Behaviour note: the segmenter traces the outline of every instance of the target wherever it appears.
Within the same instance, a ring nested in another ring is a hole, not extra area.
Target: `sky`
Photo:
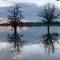
[[[0,0],[0,7],[10,6],[16,2],[16,3],[19,3],[19,2],[34,3],[34,4],[37,4],[38,6],[44,5],[48,3],[53,3],[58,6],[57,7],[59,7],[60,8],[60,1],[56,1],[56,0]],[[27,18],[27,20],[31,20],[32,22],[33,20],[36,21],[35,19],[37,19],[34,17],[36,15],[32,16],[32,14],[28,14],[28,16],[26,17]],[[4,22],[6,22],[5,20]],[[26,22],[26,19],[25,22]],[[1,15],[1,14],[0,14]],[[30,16],[31,16],[31,17]],[[37,20],[38,21],[38,20]],[[2,22],[1,23],[2,23]]]
[[[60,5],[60,1],[57,2],[56,0],[0,0],[0,7],[3,6],[9,6],[13,4],[15,2],[25,2],[30,3],[34,3],[38,5],[43,5],[48,3],[48,2],[57,4],[58,8]]]

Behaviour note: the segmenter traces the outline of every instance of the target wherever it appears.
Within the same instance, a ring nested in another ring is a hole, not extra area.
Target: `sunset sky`
[[[57,4],[58,6],[60,6],[60,1],[57,2],[56,0],[0,0],[0,6],[9,6],[15,2],[27,2],[28,3],[29,2],[29,3],[34,3],[38,5],[43,5],[49,2]],[[59,5],[58,4],[59,4]]]

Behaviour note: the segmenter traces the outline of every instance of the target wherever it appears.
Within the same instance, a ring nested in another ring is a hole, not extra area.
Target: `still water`
[[[13,28],[12,28],[8,26],[6,27],[5,25],[4,27],[0,27],[0,60],[60,60],[60,36],[56,35],[59,34],[60,34],[60,27],[55,27],[57,26],[50,27],[50,33],[53,34],[51,39],[53,40],[52,43],[47,44],[45,43],[43,42],[45,41],[41,41],[45,39],[41,38],[43,35],[47,34],[47,27],[42,26],[38,27],[18,27],[18,31],[17,29],[19,35],[21,36],[22,41],[25,41],[21,43],[20,41],[20,45],[17,47],[15,47],[19,49],[17,51],[14,47],[13,41],[12,44],[9,40],[8,36],[13,34]],[[58,34],[55,34],[56,33]]]

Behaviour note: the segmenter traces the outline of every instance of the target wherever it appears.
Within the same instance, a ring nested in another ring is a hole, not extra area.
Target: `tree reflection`
[[[50,34],[46,34],[42,36],[42,44],[44,44],[45,51],[48,51],[48,55],[50,53],[54,53],[55,51],[55,43],[58,43],[58,38],[59,34],[57,33],[48,33]]]
[[[13,51],[16,52],[20,52],[20,47],[22,47],[24,42],[23,41],[22,39],[23,35],[19,35],[16,31],[16,33],[14,33],[10,35],[8,35],[9,41],[11,44],[12,42],[13,48],[12,53]]]

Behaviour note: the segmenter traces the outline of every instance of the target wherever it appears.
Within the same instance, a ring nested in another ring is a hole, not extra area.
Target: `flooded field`
[[[0,25],[0,60],[60,60],[60,27],[55,27],[57,26],[50,27],[50,41],[49,39],[47,40],[48,35],[47,32],[47,27],[46,26],[34,27],[19,27],[17,28],[17,32],[16,37],[14,37],[13,30],[14,29],[9,26],[7,26],[1,27]]]

